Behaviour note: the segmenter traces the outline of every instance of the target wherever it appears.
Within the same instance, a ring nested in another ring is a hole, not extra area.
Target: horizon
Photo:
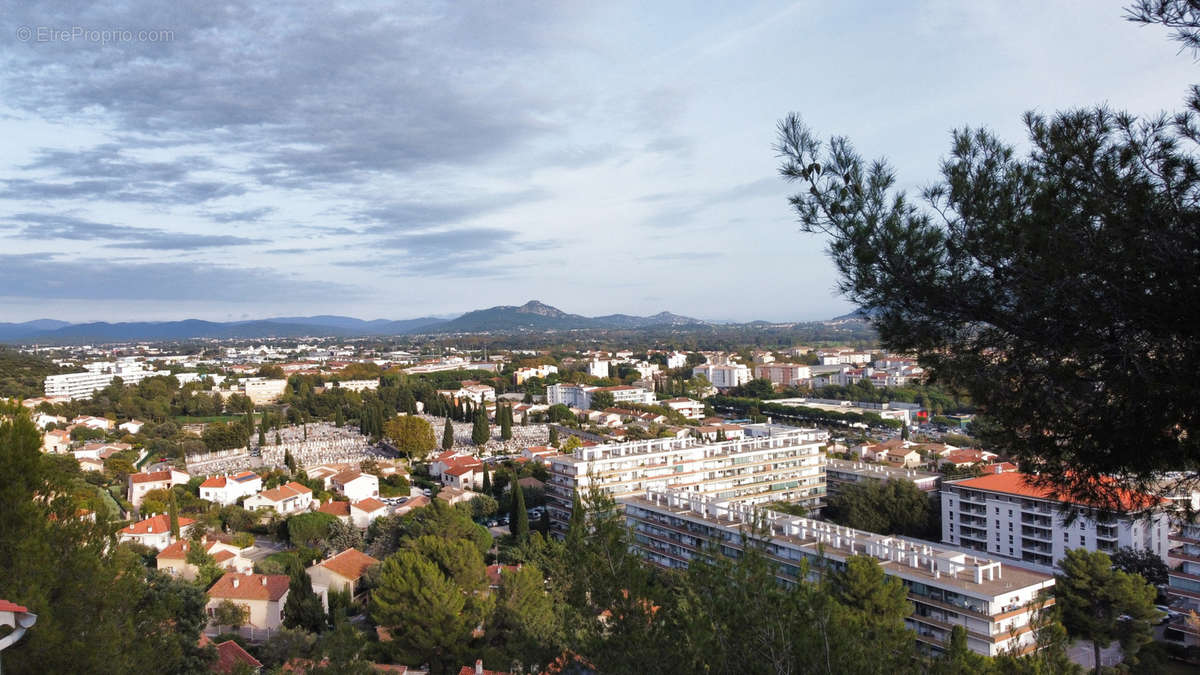
[[[226,322],[276,315],[446,316],[532,297],[588,315],[673,313],[731,321],[804,321],[839,316],[854,308],[835,291],[837,274],[818,236],[798,233],[773,147],[778,120],[797,110],[820,136],[846,135],[866,158],[886,157],[909,193],[935,179],[954,128],[985,125],[1019,150],[1026,145],[1020,114],[1103,104],[1142,115],[1181,108],[1196,64],[1157,32],[1126,23],[1119,3],[1087,9],[1040,3],[952,3],[914,0],[896,6],[863,8],[769,1],[726,7],[633,4],[467,6],[412,2],[399,10],[313,6],[297,12],[253,3],[191,8],[136,2],[120,8],[20,4],[10,8],[9,23],[33,30],[2,42],[0,125],[10,150],[0,163],[1,321],[169,321],[183,317]],[[42,29],[65,26],[138,28],[155,37],[103,43],[83,37],[42,39]]]

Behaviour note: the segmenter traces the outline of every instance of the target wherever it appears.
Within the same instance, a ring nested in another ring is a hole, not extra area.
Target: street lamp
[[[28,611],[25,607],[0,599],[0,626],[11,626],[14,630],[0,639],[0,652],[16,642],[23,636],[27,629],[31,627],[36,623],[37,615]],[[0,666],[0,672],[2,672],[2,666]]]

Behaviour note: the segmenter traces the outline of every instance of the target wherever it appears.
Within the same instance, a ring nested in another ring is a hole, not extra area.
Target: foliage
[[[400,452],[415,460],[422,460],[437,447],[432,425],[427,421],[418,417],[410,415],[401,415],[388,420],[384,425],[384,434],[391,439]]]
[[[214,609],[213,618],[213,623],[218,626],[230,627],[236,629],[246,624],[249,619],[249,609],[246,605],[233,602],[232,600],[226,599],[220,602]]]
[[[452,423],[449,417],[447,417],[444,424],[441,448],[444,450],[448,450],[452,448],[454,444],[453,427]]]
[[[1194,327],[1200,323],[1200,218],[1197,209],[1200,181],[1196,144],[1200,139],[1200,88],[1193,88],[1186,112],[1143,119],[1101,107],[1025,117],[1030,149],[1024,156],[985,130],[956,130],[938,182],[923,191],[924,208],[909,201],[886,162],[865,163],[845,138],[834,138],[825,148],[794,113],[779,124],[778,152],[784,158],[780,173],[803,188],[790,199],[804,231],[828,235],[830,254],[841,274],[840,289],[868,315],[887,349],[917,354],[935,381],[963,389],[996,421],[990,441],[1019,459],[1023,468],[1068,499],[1121,511],[1123,489],[1153,490],[1164,470],[1196,473],[1200,466],[1200,391],[1193,376],[1200,348]]]
[[[853,424],[866,424],[870,426],[899,429],[903,424],[898,420],[884,419],[875,413],[837,412],[797,405],[788,405],[755,399],[719,395],[708,398],[708,402],[716,409],[732,411],[740,415],[748,415],[754,410],[780,418],[820,423]]]
[[[524,542],[529,536],[529,521],[524,496],[524,490],[514,475],[511,486],[513,496],[512,503],[512,511],[510,517],[511,532],[517,542]]]
[[[312,633],[321,633],[326,627],[326,615],[321,599],[313,590],[310,578],[302,566],[297,565],[291,570],[288,594],[283,609],[283,623],[286,627],[299,629]]]
[[[363,533],[356,527],[339,519],[329,524],[326,539],[330,552],[340,552],[351,548],[362,549],[364,545]]]
[[[475,445],[484,445],[490,438],[490,430],[487,419],[486,413],[482,404],[476,411],[474,417],[472,431],[472,440]]]
[[[1116,640],[1121,643],[1127,663],[1137,664],[1137,651],[1152,639],[1152,622],[1158,618],[1159,612],[1154,608],[1155,590],[1144,578],[1113,568],[1111,559],[1104,552],[1090,552],[1082,548],[1068,551],[1059,564],[1062,573],[1056,576],[1054,590],[1064,626],[1072,638],[1091,640],[1094,646],[1095,663],[1099,664],[1100,650]]]
[[[1131,547],[1123,547],[1111,554],[1111,561],[1114,567],[1127,573],[1139,575],[1156,587],[1168,584],[1168,567],[1161,557],[1149,549],[1135,549]]]
[[[289,541],[296,546],[313,548],[323,545],[328,537],[333,523],[337,521],[337,516],[317,511],[290,516],[286,521],[286,528]]]
[[[918,488],[911,480],[895,479],[845,485],[840,493],[829,497],[824,513],[826,518],[841,525],[882,534],[892,534],[928,538],[940,536],[939,512],[931,503],[929,495]]]

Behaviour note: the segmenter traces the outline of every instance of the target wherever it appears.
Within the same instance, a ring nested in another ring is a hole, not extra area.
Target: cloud
[[[207,217],[215,222],[223,224],[241,222],[256,222],[277,211],[275,207],[261,207],[259,208],[236,211],[229,211],[209,213]]]
[[[129,227],[96,222],[65,215],[30,213],[18,213],[7,219],[21,225],[20,234],[25,237],[38,240],[56,239],[77,240],[105,240],[119,243],[123,247],[154,250],[189,250],[259,243],[259,240],[229,235],[210,235],[172,232],[159,229]]]
[[[376,241],[373,245],[375,249],[398,252],[394,257],[373,259],[377,266],[393,269],[398,275],[417,274],[433,276],[450,276],[464,274],[494,276],[511,274],[515,266],[503,262],[503,257],[513,253],[542,251],[556,246],[557,242],[551,240],[519,241],[517,232],[493,227],[470,227],[448,230],[401,234]],[[362,264],[353,260],[343,264],[351,266]]]
[[[333,282],[317,282],[300,279],[271,270],[206,264],[177,264],[157,263],[110,265],[103,262],[63,259],[53,253],[0,255],[0,288],[7,297],[53,300],[84,300],[129,301],[141,300],[208,301],[218,298],[245,300],[273,296],[301,296],[312,302],[329,302],[342,298],[348,299],[362,296],[358,289]]]
[[[529,189],[515,192],[481,196],[455,201],[397,201],[373,205],[361,210],[353,216],[354,221],[370,225],[363,231],[369,233],[390,233],[398,231],[411,231],[452,225],[518,204],[533,202],[547,197],[545,190]]]

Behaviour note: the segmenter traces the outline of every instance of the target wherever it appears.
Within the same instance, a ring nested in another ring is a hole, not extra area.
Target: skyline
[[[647,8],[618,3],[598,6],[408,4],[398,10],[329,8],[317,3],[284,10],[249,3],[176,7],[132,2],[122,14],[110,8],[6,3],[0,124],[8,151],[0,164],[0,244],[0,323],[46,318],[73,321],[238,320],[321,314],[393,319],[448,315],[535,299],[584,315],[673,313],[710,320],[805,321],[831,318],[853,309],[833,292],[837,277],[818,236],[798,234],[772,148],[776,121],[797,110],[822,137],[845,134],[865,157],[887,157],[909,193],[934,179],[953,128],[984,125],[1010,143],[1025,147],[1020,115],[1102,103],[1145,116],[1181,108],[1196,65],[1159,31],[1122,21],[1121,2],[1075,4],[913,2],[880,10],[771,1],[733,8],[698,8],[676,2]],[[39,40],[39,28],[164,30],[170,39],[102,44],[86,38]]]

